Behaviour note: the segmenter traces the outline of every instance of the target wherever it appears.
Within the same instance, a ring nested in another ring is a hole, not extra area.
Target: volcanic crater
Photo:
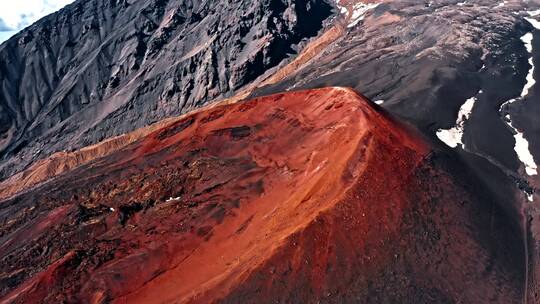
[[[382,109],[351,89],[333,87],[270,95],[246,101],[206,108],[159,127],[131,143],[0,202],[0,303],[341,303],[522,303],[526,278],[524,243],[517,215],[505,211],[456,156],[424,139],[415,129],[396,120]]]

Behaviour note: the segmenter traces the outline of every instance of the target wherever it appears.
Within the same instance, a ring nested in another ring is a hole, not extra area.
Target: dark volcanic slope
[[[352,87],[362,92],[391,112],[411,122],[430,138],[438,141],[438,137],[445,141],[492,190],[507,209],[523,209],[523,229],[528,231],[529,270],[530,294],[532,303],[540,303],[540,175],[537,167],[540,162],[540,104],[537,99],[540,94],[540,1],[449,0],[427,1],[406,0],[370,1],[364,2],[380,2],[376,7],[373,3],[360,20],[351,13],[362,1],[342,0],[337,2],[344,8],[335,23],[342,24],[344,32],[308,63],[301,66],[282,81],[259,90],[254,96],[290,90],[305,89],[336,85]],[[441,132],[450,131],[450,138],[441,136]]]
[[[81,0],[36,24],[0,46],[0,181],[0,194],[7,196],[25,190],[0,206],[1,225],[2,295],[29,301],[41,299],[50,288],[50,303],[62,297],[75,302],[82,299],[128,301],[177,298],[195,302],[251,300],[293,302],[421,302],[514,303],[526,295],[532,304],[540,301],[540,203],[538,197],[540,152],[538,63],[540,46],[539,1],[448,0],[428,1],[406,0],[365,1],[285,0],[226,1],[148,0]],[[430,153],[431,147],[390,122],[370,106],[357,106],[358,98],[337,89],[282,95],[196,114],[147,137],[149,129],[86,150],[47,159],[10,180],[4,180],[55,151],[77,148],[241,92],[235,100],[253,92],[253,96],[336,85],[354,87],[399,117],[416,125],[436,147],[441,137],[452,149]],[[512,226],[519,213],[526,239]],[[274,98],[285,104],[283,113],[273,108]],[[325,100],[325,112],[311,102]],[[337,97],[352,101],[342,106]]]
[[[527,176],[524,163],[516,152],[516,131],[521,132],[529,145],[526,150],[533,162],[540,163],[540,136],[536,117],[540,111],[535,101],[540,86],[533,85],[526,96],[519,97],[529,80],[529,73],[535,78],[539,69],[533,69],[539,53],[538,31],[534,26],[538,1],[516,1],[470,0],[415,1],[279,0],[235,1],[144,0],[130,1],[79,1],[64,10],[40,21],[0,47],[0,179],[4,179],[28,167],[34,160],[49,156],[52,152],[84,146],[242,91],[259,76],[276,76],[271,68],[283,63],[289,54],[301,49],[300,61],[276,74],[279,75],[254,93],[254,97],[282,91],[329,86],[330,85],[354,87],[385,108],[413,123],[429,137],[436,139],[436,132],[455,127],[460,108],[470,97],[477,101],[463,126],[462,145],[455,147],[475,170],[491,180],[492,187],[502,198],[514,190],[510,185],[517,185],[522,191],[522,199],[533,197],[540,184],[538,175]],[[324,27],[325,33],[316,47],[303,49],[305,38],[313,37]],[[532,39],[530,52],[523,38],[529,33]],[[510,114],[513,126],[510,127],[506,116]],[[519,102],[506,103],[518,97]]]
[[[81,146],[149,124],[165,117],[185,112],[215,98],[229,95],[253,80],[294,52],[293,47],[307,37],[315,36],[321,28],[323,20],[331,14],[331,6],[320,0],[193,1],[189,0],[80,0],[57,13],[46,17],[0,46],[0,158],[0,180],[25,167],[38,156],[46,156],[55,151]]]
[[[395,114],[411,122],[427,135],[435,139],[437,130],[454,128],[461,107],[469,97],[476,99],[469,119],[464,124],[462,143],[455,148],[480,172],[492,179],[501,196],[507,196],[512,190],[502,184],[516,181],[529,197],[540,185],[537,174],[528,176],[515,150],[515,130],[509,127],[505,115],[509,113],[515,126],[529,142],[529,153],[540,164],[540,133],[538,127],[539,103],[535,101],[539,95],[540,86],[533,85],[527,95],[517,102],[503,106],[508,101],[521,95],[533,67],[529,61],[530,55],[523,37],[530,32],[532,39],[534,63],[540,54],[540,33],[531,23],[537,22],[536,10],[540,8],[539,1],[450,0],[428,1],[407,0],[393,1],[364,1],[381,3],[366,12],[363,19],[352,26],[348,16],[361,1],[342,1],[340,5],[345,6],[349,13],[343,13],[336,23],[342,23],[345,32],[309,63],[302,66],[285,80],[259,90],[254,96],[284,91],[337,85],[353,87]],[[502,182],[495,182],[493,171],[500,171]],[[539,71],[535,68],[533,77],[537,79]],[[497,169],[486,169],[492,165]]]
[[[513,219],[503,212],[479,183],[475,182],[461,165],[443,152],[431,148],[416,133],[395,122],[379,108],[349,89],[331,88],[275,95],[218,107],[187,116],[104,158],[91,162],[29,192],[0,203],[0,301],[20,303],[441,303],[522,303],[525,278],[521,234]]]

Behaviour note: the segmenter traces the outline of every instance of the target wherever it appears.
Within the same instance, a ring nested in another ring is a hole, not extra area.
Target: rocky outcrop
[[[353,302],[444,303],[521,303],[524,290],[524,254],[521,233],[516,219],[501,209],[486,189],[453,157],[431,146],[412,129],[397,122],[380,108],[348,88],[329,88],[268,96],[245,102],[216,107],[186,116],[103,158],[92,161],[28,192],[0,203],[0,282],[0,301],[54,303],[62,302],[117,303],[252,303],[349,303]]]
[[[35,160],[49,155],[53,152],[78,148],[142,127],[170,116],[178,115],[215,99],[229,96],[287,58],[302,41],[317,34],[326,18],[331,14],[332,7],[323,0],[193,1],[189,0],[93,0],[75,2],[59,12],[44,18],[0,46],[0,180],[23,169]]]

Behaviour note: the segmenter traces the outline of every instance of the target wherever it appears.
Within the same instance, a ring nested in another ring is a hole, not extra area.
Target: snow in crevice
[[[347,8],[341,5],[340,4],[341,0],[337,0],[336,3],[337,7],[340,9],[340,13],[346,15],[350,14],[349,13]]]
[[[517,154],[519,159],[525,166],[526,173],[531,176],[537,175],[537,166],[531,153],[529,149],[529,143],[524,137],[523,133],[513,126],[512,121],[509,114],[506,114],[505,119],[506,122],[512,130],[513,128],[515,141],[516,141],[514,149]]]
[[[502,7],[506,5],[507,1],[503,1],[499,3],[498,3],[497,7]]]
[[[540,21],[537,20],[533,18],[525,17],[526,20],[532,25],[533,25],[534,28],[538,30],[539,28],[540,30]]]
[[[527,96],[529,92],[530,89],[534,86],[536,82],[534,78],[534,70],[535,68],[532,55],[532,41],[533,37],[532,33],[528,33],[521,37],[521,39],[525,44],[525,46],[530,55],[528,62],[531,67],[528,72],[527,76],[526,77],[526,83],[524,87],[520,96],[522,98]]]
[[[504,114],[504,119],[506,123],[512,130],[514,135],[515,143],[514,149],[521,163],[524,165],[526,174],[530,176],[537,175],[537,165],[532,154],[529,149],[529,144],[522,132],[514,126],[510,114]],[[529,70],[526,77],[526,82],[519,97],[507,101],[501,105],[500,109],[501,115],[508,105],[521,101],[528,95],[530,90],[536,83],[534,76],[535,67],[533,57],[533,47],[532,42],[533,38],[533,34],[529,32],[520,38],[524,43],[529,55],[528,61],[531,68]],[[540,23],[533,19],[529,18],[525,18],[537,29],[540,27]],[[528,194],[529,201],[532,201],[532,196]],[[530,21],[534,20],[534,23]]]
[[[540,9],[532,11],[530,11],[526,12],[532,17],[536,17],[534,16],[540,15]]]
[[[341,5],[341,0],[336,0],[336,4],[337,6],[340,11],[340,13],[348,16],[349,14],[348,9],[344,6]]]
[[[380,3],[370,3],[366,4],[362,3],[356,3],[353,8],[353,12],[351,18],[349,26],[348,24],[349,29],[350,27],[354,27],[357,23],[364,19],[365,15],[368,11],[373,9],[377,7]]]
[[[382,105],[384,102],[384,100],[377,100],[373,102],[378,105]]]
[[[342,15],[346,15],[349,19],[348,29],[355,26],[364,19],[367,12],[373,9],[379,5],[379,3],[355,3],[352,7],[352,12],[350,12],[348,8],[342,5],[341,4],[341,0],[336,0],[336,4]]]
[[[462,140],[464,132],[464,127],[467,120],[469,119],[475,104],[477,100],[477,95],[466,100],[464,104],[460,108],[456,122],[456,124],[453,128],[449,129],[439,129],[436,134],[438,138],[450,147],[455,148],[459,145],[465,150],[465,146]],[[483,93],[480,90],[478,94]]]

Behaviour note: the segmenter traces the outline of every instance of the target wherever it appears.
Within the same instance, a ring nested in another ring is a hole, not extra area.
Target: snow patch
[[[465,122],[469,119],[473,108],[476,101],[477,101],[477,96],[467,99],[466,101],[461,107],[459,111],[458,116],[455,127],[448,129],[439,129],[436,134],[438,138],[450,147],[455,148],[459,145],[464,149],[465,147],[462,141],[464,130],[464,126]],[[483,92],[480,91],[479,94]]]
[[[521,40],[523,41],[528,52],[531,53],[532,51],[532,46],[533,34],[529,32],[530,33],[526,33],[523,37],[522,35]]]
[[[509,115],[507,115],[507,124],[514,130],[516,134],[514,136],[516,143],[514,149],[517,154],[519,159],[525,166],[526,173],[530,176],[537,175],[537,166],[531,153],[529,149],[529,143],[524,137],[523,133],[518,131],[518,129],[513,126]]]
[[[526,174],[530,176],[537,175],[537,165],[532,154],[529,149],[529,143],[525,138],[523,133],[513,126],[511,115],[507,114],[504,116],[506,124],[513,130],[515,141],[514,151],[517,153],[518,158],[525,167]],[[536,82],[533,76],[535,68],[533,60],[533,53],[532,55],[533,48],[532,43],[533,37],[533,33],[527,33],[520,38],[525,44],[525,46],[530,55],[528,62],[531,66],[526,77],[526,83],[519,98],[509,100],[501,105],[500,110],[501,113],[507,105],[511,104],[519,100],[521,100],[528,95],[530,89],[534,86]],[[528,196],[530,201],[532,201],[532,196]]]
[[[514,151],[515,151],[519,159],[525,167],[526,173],[530,176],[537,175],[537,166],[531,153],[529,149],[529,143],[525,138],[523,133],[518,130],[512,123],[511,117],[508,113],[504,117],[507,125],[513,130],[514,136],[516,142],[514,147]],[[501,105],[500,111],[502,112],[504,108],[508,105],[513,103],[517,101],[517,99],[511,99]]]
[[[534,28],[538,30],[540,29],[540,21],[538,21],[535,19],[527,17],[524,18],[532,25],[533,25]]]
[[[378,105],[380,105],[384,103],[384,100],[377,100],[373,102],[376,103]]]
[[[540,9],[532,11],[530,11],[526,12],[531,16],[532,17],[539,15],[540,15]]]
[[[340,11],[341,14],[346,15],[349,19],[349,23],[348,28],[356,26],[360,21],[364,19],[367,12],[373,9],[379,5],[379,3],[357,3],[352,6],[352,14],[347,7],[341,4],[341,0],[336,0],[335,2],[337,7]]]
[[[352,16],[350,22],[351,23],[347,26],[350,28],[356,26],[360,21],[364,19],[366,13],[371,10],[375,8],[380,4],[378,3],[370,3],[366,4],[362,3],[358,3],[354,5],[353,10]]]
[[[341,0],[337,0],[336,3],[337,7],[340,9],[340,13],[348,16],[349,14],[348,10],[345,6],[341,6],[340,4]]]
[[[521,39],[525,44],[525,46],[527,50],[531,55],[528,60],[529,64],[531,67],[526,77],[526,83],[522,91],[521,96],[522,97],[524,97],[528,95],[529,91],[534,85],[536,82],[534,78],[534,70],[535,68],[532,56],[533,47],[532,46],[533,34],[531,33],[526,33],[525,35],[521,37]]]

